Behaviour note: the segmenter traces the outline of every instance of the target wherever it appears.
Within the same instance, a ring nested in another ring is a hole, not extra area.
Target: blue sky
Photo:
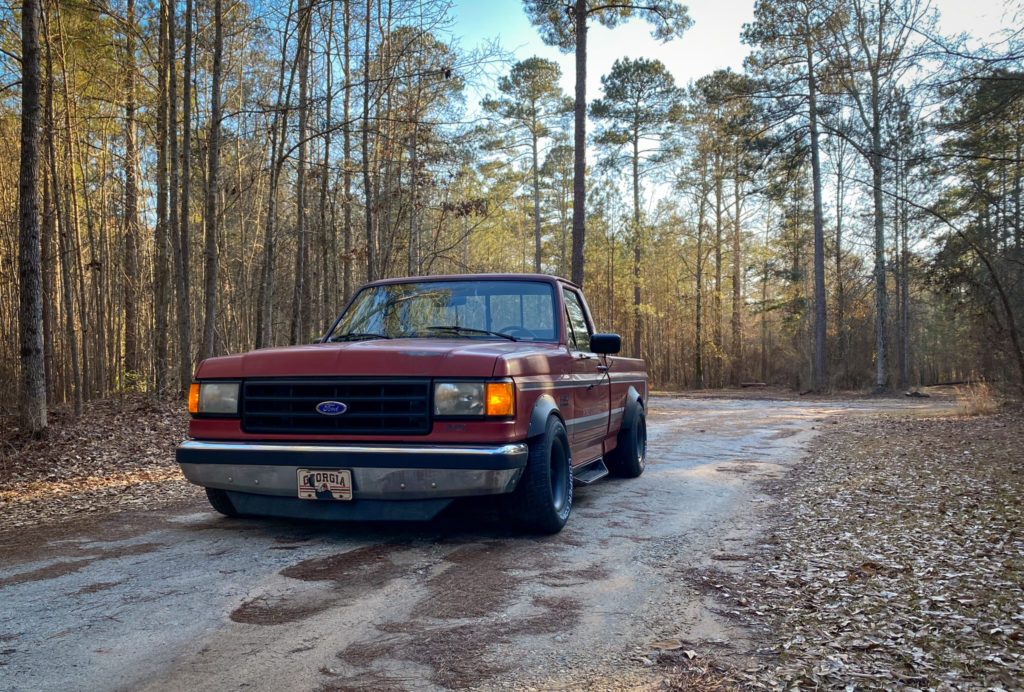
[[[600,96],[600,76],[608,72],[616,58],[625,56],[655,58],[664,62],[681,86],[717,69],[729,67],[739,72],[749,48],[740,43],[741,26],[752,19],[754,2],[750,0],[684,0],[695,23],[683,37],[662,45],[649,36],[650,27],[642,21],[634,21],[612,30],[593,25],[588,34],[588,101]],[[519,60],[536,55],[557,61],[563,67],[562,87],[571,96],[574,86],[573,57],[543,44],[524,12],[521,0],[454,0],[452,11],[455,23],[452,29],[464,48],[471,48],[487,39],[496,39]],[[944,31],[967,31],[977,35],[987,35],[1001,28],[1012,26],[1012,14],[1021,12],[1022,0],[1013,0],[1004,4],[1003,0],[933,0],[932,5],[938,8],[942,16],[941,27]]]

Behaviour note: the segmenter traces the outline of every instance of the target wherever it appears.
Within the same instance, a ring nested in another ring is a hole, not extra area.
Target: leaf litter
[[[180,400],[152,398],[135,393],[88,403],[85,414],[76,419],[64,408],[53,411],[49,430],[42,439],[27,438],[11,425],[5,425],[0,433],[0,513],[7,529],[65,521],[88,515],[126,510],[144,510],[201,497],[203,492],[185,480],[174,458],[174,447],[187,436],[188,417]]]
[[[896,418],[852,418],[841,421],[815,442],[807,459],[769,489],[777,503],[760,552],[754,552],[741,575],[713,569],[690,577],[719,592],[718,597],[736,618],[764,637],[760,666],[732,674],[735,687],[780,690],[827,689],[1024,690],[1024,412],[1017,408],[986,417]]]

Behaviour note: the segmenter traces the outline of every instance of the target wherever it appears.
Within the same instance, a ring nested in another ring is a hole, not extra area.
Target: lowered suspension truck
[[[490,496],[524,531],[558,533],[571,514],[574,484],[589,484],[607,475],[637,478],[645,467],[648,380],[643,360],[619,357],[621,337],[597,332],[579,286],[547,275],[466,275],[381,280],[362,287],[327,333],[317,343],[206,359],[199,366],[189,394],[189,438],[178,447],[175,456],[188,480],[205,488],[212,507],[226,516],[267,516],[325,520],[429,520],[460,498]]]

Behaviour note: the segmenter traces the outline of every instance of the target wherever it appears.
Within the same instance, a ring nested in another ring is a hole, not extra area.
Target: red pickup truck
[[[645,465],[648,382],[643,360],[613,356],[621,349],[619,335],[597,333],[579,286],[554,276],[517,274],[424,277],[380,280],[362,287],[324,337],[315,344],[259,350],[202,361],[189,395],[190,438],[179,446],[175,456],[188,480],[205,488],[212,507],[227,516],[258,515],[315,519],[404,520],[431,519],[457,498],[491,495],[527,530],[551,534],[563,528],[572,507],[574,483],[589,484],[607,475],[637,477]]]

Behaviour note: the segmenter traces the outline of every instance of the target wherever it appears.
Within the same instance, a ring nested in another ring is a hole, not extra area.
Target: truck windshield
[[[367,287],[359,292],[326,339],[330,341],[382,338],[455,338],[558,342],[554,294],[551,284],[537,281],[497,280],[454,280],[399,283]]]

